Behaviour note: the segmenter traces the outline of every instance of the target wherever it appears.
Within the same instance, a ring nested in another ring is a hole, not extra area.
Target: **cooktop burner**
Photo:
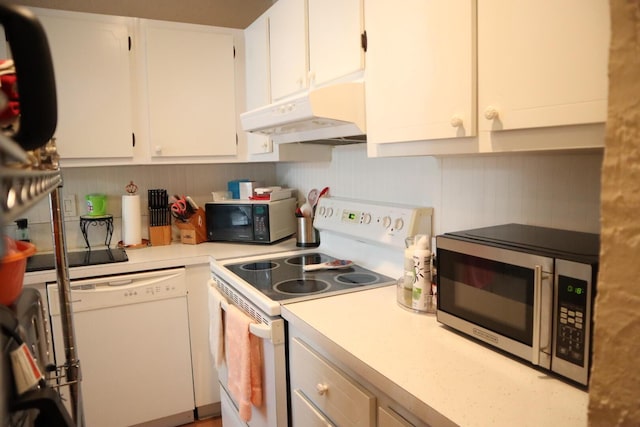
[[[297,295],[305,295],[317,293],[320,293],[330,288],[330,284],[324,281],[313,279],[293,279],[275,284],[273,289],[284,294]]]
[[[337,259],[328,255],[320,253],[307,253],[299,255],[292,255],[255,261],[226,264],[225,267],[252,286],[274,301],[282,301],[323,294],[345,292],[366,286],[391,284],[395,281],[388,277],[354,264],[347,268],[332,270],[318,270],[306,273],[303,269],[304,265],[329,262]]]

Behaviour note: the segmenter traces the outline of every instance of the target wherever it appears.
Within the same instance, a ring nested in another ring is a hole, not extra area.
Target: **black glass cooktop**
[[[68,252],[67,259],[69,267],[73,267],[95,265],[128,261],[128,257],[124,249],[118,248],[106,249],[74,252]],[[55,269],[55,261],[53,253],[47,254],[37,254],[29,258],[27,262],[26,271],[30,272],[47,270],[51,270]]]
[[[308,272],[303,271],[303,265],[322,263],[332,261],[336,258],[320,253],[308,253],[283,257],[263,259],[257,261],[228,264],[225,267],[271,299],[275,301],[280,301],[304,297],[306,300],[310,296],[321,294],[347,292],[369,286],[379,286],[391,284],[395,281],[388,277],[354,264],[346,268],[333,270],[319,270]]]

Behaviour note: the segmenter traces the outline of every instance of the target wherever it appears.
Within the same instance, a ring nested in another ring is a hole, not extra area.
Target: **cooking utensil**
[[[318,196],[318,199],[326,195],[329,191],[329,187],[324,187],[320,192]]]
[[[317,204],[320,198],[324,196],[328,193],[329,189],[329,187],[324,187],[319,193],[313,206],[313,216],[315,216],[315,212]]]
[[[347,268],[353,265],[353,262],[349,260],[333,260],[333,261],[315,264],[308,264],[303,266],[303,270],[307,272],[312,271],[321,270],[325,270],[340,269]]]
[[[309,195],[308,193],[307,201],[313,210],[317,202],[319,194],[318,190],[314,188],[315,189],[310,190]]]
[[[307,202],[305,202],[300,208],[300,210],[303,216],[308,218],[312,218],[313,216],[313,209],[309,203]]]

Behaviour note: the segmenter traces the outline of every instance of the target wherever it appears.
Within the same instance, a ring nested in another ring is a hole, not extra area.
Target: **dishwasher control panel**
[[[172,268],[174,269],[159,270],[122,275],[93,278],[71,281],[71,303],[74,312],[84,311],[121,305],[141,303],[170,298],[187,297],[185,268]],[[47,284],[48,297],[51,315],[60,315],[60,310],[58,294],[59,288],[57,283]]]

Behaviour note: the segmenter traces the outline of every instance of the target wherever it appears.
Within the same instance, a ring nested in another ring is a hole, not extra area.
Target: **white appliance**
[[[209,283],[227,298],[226,304],[235,304],[258,323],[251,327],[251,333],[263,339],[263,406],[252,408],[252,418],[248,424],[240,421],[237,405],[227,390],[227,371],[224,365],[219,371],[223,422],[224,426],[277,427],[288,425],[288,398],[285,321],[280,315],[281,305],[308,299],[367,289],[372,287],[394,285],[403,272],[405,238],[420,233],[432,234],[432,208],[405,206],[336,198],[322,197],[318,203],[314,225],[320,232],[321,245],[317,248],[211,262],[212,279]],[[329,261],[336,259],[349,259],[354,263],[346,269],[304,272],[304,265]]]
[[[333,140],[337,143],[365,142],[363,136],[366,132],[364,86],[364,82],[347,82],[308,90],[296,97],[290,98],[240,114],[243,130],[269,136],[277,143],[314,141],[315,140]]]
[[[82,390],[85,425],[93,427],[127,426],[143,423],[149,427],[167,427],[193,422],[194,397],[190,349],[185,272],[184,267],[140,273],[71,281],[71,298],[78,355],[81,362]],[[62,328],[57,283],[47,285],[56,360],[65,360],[62,344]]]

